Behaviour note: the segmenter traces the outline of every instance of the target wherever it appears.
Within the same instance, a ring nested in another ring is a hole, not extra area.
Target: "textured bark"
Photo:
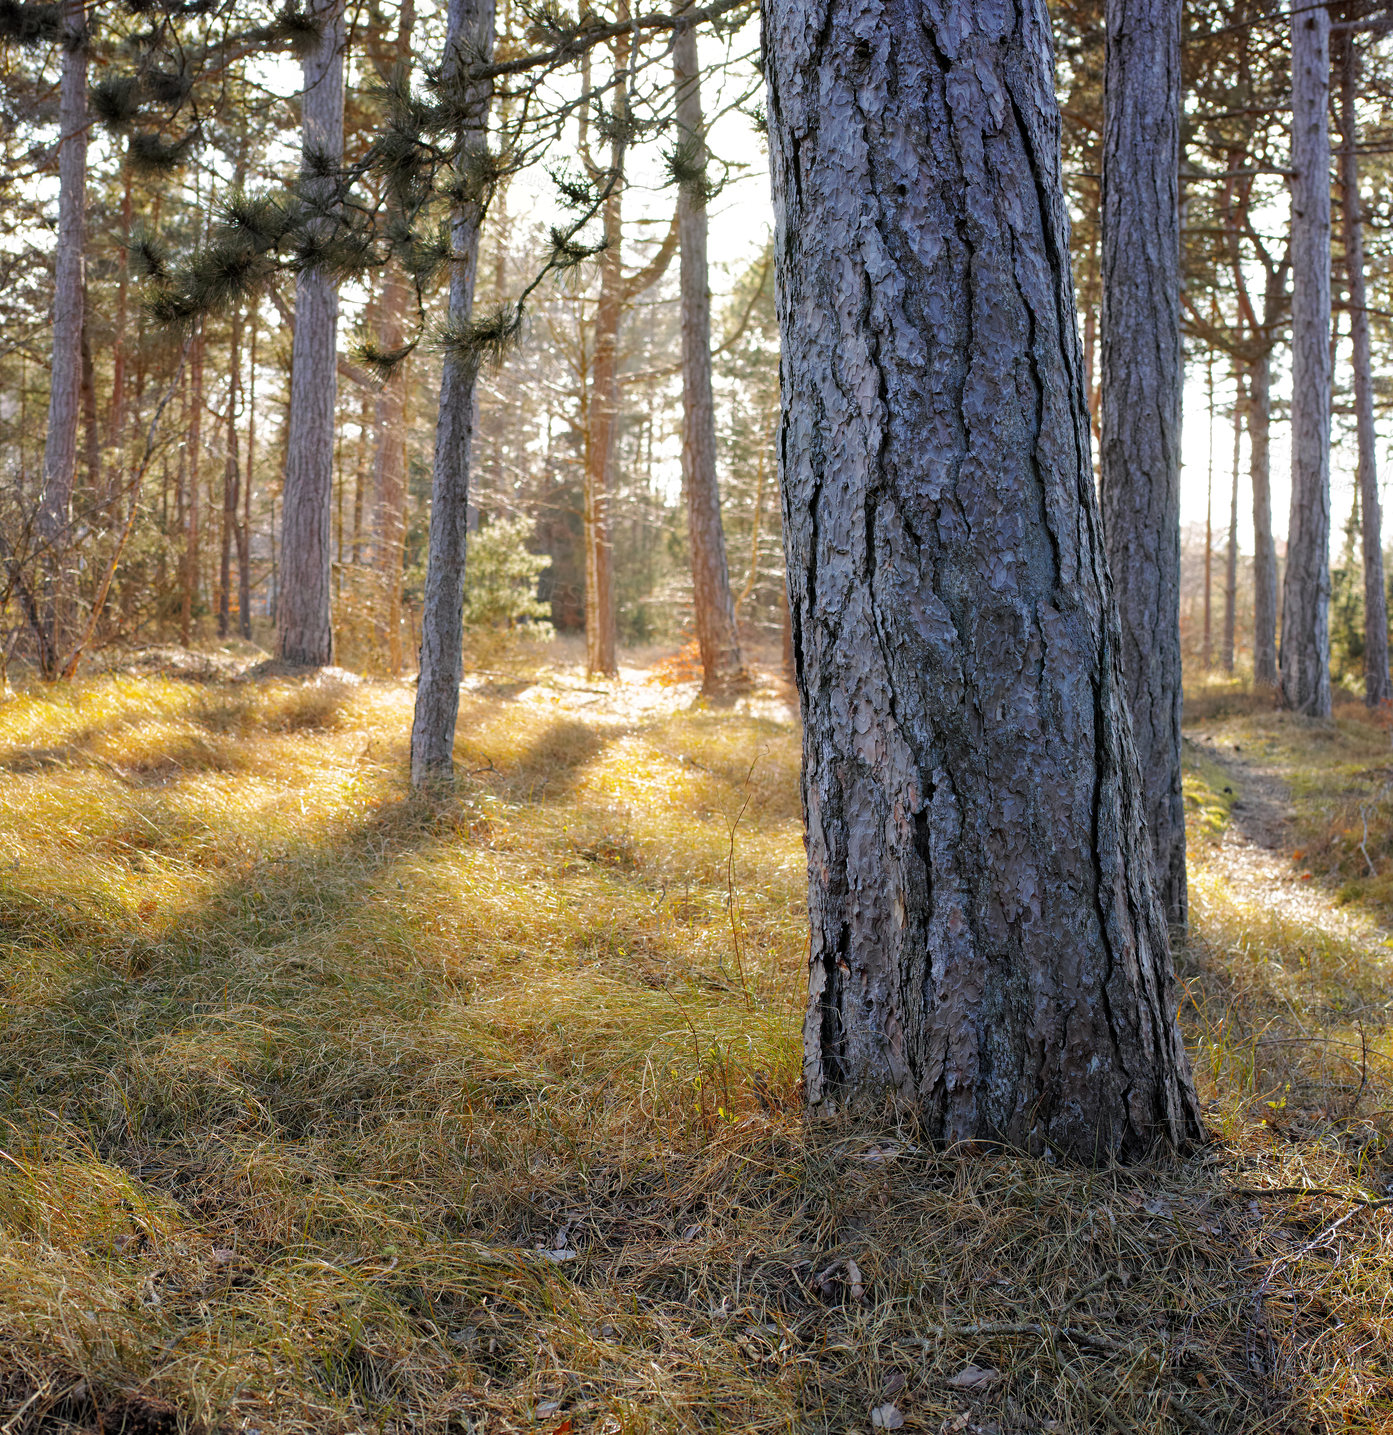
[[[1328,10],[1292,0],[1292,42],[1292,480],[1279,661],[1282,699],[1287,707],[1309,716],[1328,717],[1331,712],[1328,616],[1330,589],[1329,558],[1330,493],[1329,474],[1331,376],[1331,259],[1330,158],[1328,124],[1330,20]]]
[[[678,144],[700,177],[681,184],[678,200],[683,394],[683,467],[693,579],[696,635],[702,663],[704,692],[719,693],[746,682],[732,595],[716,467],[716,443],[711,362],[709,278],[707,252],[706,170],[708,161],[700,93],[700,75],[695,28],[686,25],[674,31],[673,56]]]
[[[1393,685],[1390,681],[1386,599],[1381,538],[1381,506],[1377,474],[1370,334],[1366,287],[1362,205],[1360,193],[1355,106],[1357,75],[1356,51],[1351,37],[1346,31],[1339,40],[1341,148],[1340,167],[1346,280],[1349,296],[1353,379],[1358,451],[1356,482],[1361,505],[1365,611],[1365,701],[1372,707],[1393,697]]]
[[[49,406],[44,455],[44,482],[36,523],[37,536],[43,547],[43,634],[39,644],[41,668],[45,677],[56,677],[61,620],[65,607],[61,578],[70,520],[77,456],[77,437],[82,385],[82,348],[85,281],[85,247],[88,53],[85,42],[85,14],[82,0],[67,0],[59,105],[59,213],[56,249]]]
[[[1179,630],[1179,447],[1182,385],[1179,210],[1180,6],[1177,0],[1108,0],[1101,228],[1102,254],[1100,487],[1107,551],[1121,621],[1123,666],[1156,869],[1157,890],[1170,921],[1183,926],[1187,918],[1184,806],[1181,778],[1182,675]]]
[[[1247,421],[1250,452],[1250,476],[1253,498],[1254,550],[1254,681],[1256,686],[1275,690],[1279,680],[1276,644],[1277,596],[1277,565],[1272,526],[1270,483],[1270,424],[1271,420],[1270,351],[1265,351],[1250,364],[1248,371]]]
[[[811,974],[804,1067],[809,1102],[825,1110],[897,1094],[940,1140],[988,1138],[1095,1160],[1189,1142],[1202,1129],[1180,1039],[1165,917],[1157,900],[1089,454],[1088,416],[1070,275],[1048,15],[1042,1],[765,0],[764,17],[784,401],[779,450],[804,738],[804,794],[810,874]]]
[[[435,449],[428,561],[423,610],[419,676],[412,736],[411,763],[413,785],[450,777],[462,666],[463,613],[470,463],[477,359],[454,348],[444,358]],[[481,202],[457,202],[452,219],[453,252],[449,318],[456,332],[467,327],[471,319],[482,211]],[[449,0],[444,71],[447,82],[463,65],[492,56],[494,37],[494,0]],[[456,167],[468,173],[470,152],[484,148],[490,95],[487,86],[476,86],[455,143]]]
[[[283,500],[277,654],[285,662],[313,666],[332,661],[331,588],[333,468],[336,426],[338,293],[334,279],[320,270],[302,270],[297,280],[291,387]],[[337,167],[343,156],[344,76],[344,0],[321,0],[310,8],[324,26],[321,42],[303,63],[302,148],[305,159],[302,176],[310,176],[325,163]],[[302,188],[321,197],[331,196],[337,182],[331,177],[302,178]]]
[[[623,301],[622,238],[622,181],[616,181],[602,211],[606,247],[600,258],[600,290],[597,302],[585,462],[584,521],[586,556],[585,587],[586,668],[592,675],[611,676],[617,672],[617,629],[610,531],[610,506],[619,412],[618,343]],[[618,174],[623,164],[623,144],[616,138],[611,158],[611,171]]]

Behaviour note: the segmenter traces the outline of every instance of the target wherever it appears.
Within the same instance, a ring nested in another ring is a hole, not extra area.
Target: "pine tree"
[[[1180,1034],[1164,914],[1157,901],[1089,456],[1088,420],[1068,258],[1048,15],[1039,2],[1005,10],[981,2],[919,12],[766,0],[764,41],[784,369],[781,471],[804,732],[804,785],[810,877],[811,977],[804,1068],[809,1102],[822,1110],[880,1101],[888,1092],[913,1105],[933,1139],[998,1139],[1094,1161],[1194,1141],[1201,1125]],[[913,94],[919,121],[906,125],[902,96]]]

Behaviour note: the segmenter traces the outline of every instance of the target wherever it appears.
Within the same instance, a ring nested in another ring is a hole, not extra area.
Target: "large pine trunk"
[[[1250,450],[1249,467],[1253,502],[1254,548],[1254,684],[1259,688],[1275,690],[1279,681],[1276,641],[1277,598],[1277,564],[1272,526],[1270,482],[1271,362],[1269,349],[1251,361],[1248,370],[1247,424]]]
[[[1179,483],[1182,380],[1179,223],[1180,5],[1177,0],[1108,0],[1101,219],[1102,260],[1100,473],[1104,531],[1121,624],[1122,659],[1156,870],[1157,890],[1170,921],[1183,927],[1187,919],[1184,802],[1181,775],[1182,676],[1179,625]]]
[[[283,504],[277,651],[283,662],[316,667],[332,661],[331,585],[333,468],[336,430],[338,292],[335,279],[320,269],[305,269],[297,280]],[[344,0],[320,0],[311,10],[324,27],[320,43],[304,61],[302,111],[303,189],[323,202],[331,199],[338,180],[321,172],[326,165],[336,167],[342,162],[344,123]]]
[[[1357,145],[1356,95],[1357,59],[1352,36],[1344,31],[1339,41],[1341,147],[1340,166],[1345,269],[1349,297],[1352,355],[1352,372],[1357,434],[1357,485],[1361,506],[1365,612],[1364,618],[1366,702],[1372,707],[1393,697],[1393,685],[1390,681],[1386,599],[1381,538],[1381,506],[1377,475],[1371,353]]]
[[[423,609],[419,675],[412,736],[411,765],[413,785],[450,778],[462,672],[463,613],[469,484],[477,356],[457,344],[445,353],[436,435],[427,572]],[[450,295],[450,325],[461,336],[471,323],[483,202],[471,200],[456,203],[452,221],[453,253]],[[443,71],[447,82],[467,66],[493,56],[494,0],[450,0]],[[455,140],[457,167],[461,173],[470,173],[470,156],[485,147],[490,91],[488,84],[477,85]]]
[[[1092,1160],[1187,1144],[1202,1131],[1179,1029],[1165,917],[1157,898],[1090,461],[1087,407],[1070,275],[1048,13],[1042,1],[907,4],[904,0],[764,0],[765,52],[782,344],[781,483],[804,737],[804,795],[810,875],[811,967],[804,1068],[809,1102],[824,1111],[900,1097],[939,1140],[994,1139]]]
[[[716,443],[710,345],[710,295],[707,250],[707,153],[701,101],[697,39],[694,25],[685,25],[674,32],[673,55],[678,143],[691,173],[682,182],[678,197],[683,395],[683,467],[693,579],[695,622],[705,693],[721,693],[746,681],[731,589],[716,467]]]
[[[1292,0],[1292,405],[1292,481],[1279,662],[1282,699],[1289,708],[1312,717],[1328,717],[1331,712],[1328,615],[1330,593],[1329,550],[1330,501],[1329,470],[1331,383],[1331,252],[1330,157],[1328,121],[1330,20],[1328,10]]]
[[[83,386],[82,340],[84,319],[86,182],[88,136],[88,52],[83,0],[67,0],[64,14],[65,34],[59,95],[59,210],[56,254],[48,420],[44,454],[44,481],[36,525],[45,595],[38,654],[42,675],[51,678],[58,676],[66,606],[63,579],[77,458],[77,438]]]

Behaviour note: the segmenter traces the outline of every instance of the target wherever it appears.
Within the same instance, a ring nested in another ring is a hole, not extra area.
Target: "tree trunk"
[[[284,662],[315,667],[332,661],[331,593],[333,468],[336,424],[338,295],[334,279],[324,271],[308,269],[297,278],[290,405],[283,500],[277,654]],[[324,25],[322,41],[303,64],[302,135],[304,155],[301,186],[329,196],[338,183],[334,177],[307,178],[326,163],[337,166],[343,156],[344,72],[344,0],[320,0],[311,10]]]
[[[703,692],[719,694],[746,682],[730,582],[716,467],[716,443],[711,363],[706,177],[708,161],[700,93],[700,72],[695,28],[686,24],[674,33],[673,57],[679,149],[694,176],[682,181],[678,196],[683,394],[683,438],[682,461],[692,565],[696,632],[703,670]]]
[[[1312,717],[1331,716],[1328,615],[1330,591],[1329,556],[1330,495],[1329,491],[1331,294],[1330,289],[1331,239],[1328,112],[1330,20],[1328,10],[1292,0],[1292,402],[1291,407],[1292,463],[1291,504],[1283,594],[1280,669],[1281,692],[1285,706]]]
[[[1157,899],[1089,453],[1088,415],[1070,272],[1048,14],[1041,0],[1006,9],[978,0],[924,7],[765,0],[764,29],[784,397],[779,453],[804,733],[804,789],[810,874],[811,978],[804,1067],[809,1102],[822,1110],[873,1103],[890,1092],[915,1106],[930,1136],[947,1142],[981,1137],[1097,1161],[1196,1140],[1202,1130],[1178,1026],[1165,916]]]
[[[87,487],[90,501],[94,506],[102,504],[107,496],[103,490],[101,468],[101,448],[94,362],[92,354],[88,305],[84,294],[83,309],[83,325],[80,346],[81,368],[81,392],[84,459],[87,472]],[[115,515],[102,515],[108,521],[112,521]]]
[[[239,381],[242,316],[239,308],[232,314],[229,350],[229,384],[224,475],[219,575],[218,636],[226,640],[231,630],[232,554],[235,536],[240,488],[239,446],[237,423],[237,401]]]
[[[186,436],[188,454],[186,483],[187,509],[181,615],[181,642],[186,649],[192,641],[192,625],[200,574],[200,476],[204,338],[200,331],[194,338],[190,353],[190,413]]]
[[[463,611],[471,444],[474,419],[474,387],[478,364],[476,355],[452,347],[444,356],[435,450],[428,560],[423,610],[419,676],[412,735],[411,770],[413,786],[451,777],[452,755],[462,669]],[[453,257],[450,294],[450,325],[457,333],[466,332],[471,321],[483,204],[457,201],[452,218]],[[443,73],[447,81],[465,65],[493,56],[494,0],[449,0]],[[473,87],[455,141],[456,167],[467,173],[472,155],[485,148],[490,91],[486,84]]]
[[[1341,182],[1346,280],[1349,293],[1353,380],[1358,448],[1357,488],[1361,503],[1365,609],[1365,674],[1366,702],[1372,707],[1393,697],[1393,685],[1390,681],[1386,597],[1381,540],[1381,507],[1377,474],[1370,335],[1366,288],[1362,203],[1360,195],[1355,106],[1356,101],[1357,59],[1352,37],[1346,32],[1340,35]]]
[[[1123,666],[1155,862],[1157,891],[1170,921],[1183,926],[1187,919],[1184,807],[1181,779],[1182,678],[1179,627],[1179,484],[1182,365],[1180,326],[1180,244],[1178,194],[1180,77],[1180,6],[1177,0],[1108,0],[1102,200],[1101,427],[1100,462],[1104,532],[1121,622]]]
[[[41,547],[44,596],[38,658],[44,678],[58,676],[62,615],[65,606],[62,581],[77,457],[77,436],[82,385],[82,347],[85,282],[85,242],[88,54],[83,0],[65,0],[65,37],[59,99],[59,212],[56,248],[49,411],[44,456],[44,485],[35,528]]]
[[[241,522],[237,530],[237,547],[239,582],[239,632],[246,641],[252,638],[251,613],[251,523],[254,480],[256,416],[257,304],[253,302],[249,310],[249,325],[250,329],[248,369],[246,478],[243,487],[243,509]]]
[[[411,361],[408,357],[399,365],[377,395],[374,421],[375,443],[373,489],[373,565],[384,596],[382,605],[389,672],[399,675],[405,662],[401,637],[401,614],[404,559],[407,445],[407,409]],[[386,351],[402,347],[409,290],[404,271],[393,261],[384,270],[379,310],[380,318],[379,340]]]
[[[603,231],[606,246],[600,257],[600,292],[598,298],[585,462],[584,519],[586,549],[585,608],[587,668],[590,675],[611,676],[617,674],[617,620],[613,584],[610,504],[619,413],[618,340],[622,309],[622,180],[617,179],[603,207]],[[612,147],[611,172],[617,175],[623,165],[623,145],[617,138]]]
[[[1222,664],[1225,674],[1232,676],[1235,666],[1238,536],[1239,476],[1243,411],[1242,370],[1235,368],[1235,397],[1233,415],[1233,454],[1226,566],[1224,621]]]
[[[1250,455],[1250,477],[1253,496],[1254,550],[1254,682],[1257,687],[1276,690],[1279,682],[1276,643],[1277,593],[1277,562],[1272,528],[1270,484],[1271,358],[1269,350],[1249,364],[1247,414]]]

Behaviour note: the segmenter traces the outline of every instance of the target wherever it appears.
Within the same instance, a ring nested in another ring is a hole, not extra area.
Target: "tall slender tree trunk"
[[[251,537],[252,503],[255,470],[257,327],[257,306],[254,301],[249,308],[248,323],[250,328],[248,365],[246,478],[242,490],[243,508],[241,521],[237,529],[237,546],[239,585],[239,632],[246,641],[252,638],[251,613]]]
[[[1121,622],[1123,669],[1143,781],[1145,809],[1155,860],[1157,890],[1169,920],[1183,926],[1187,919],[1184,806],[1181,777],[1182,679],[1179,628],[1179,480],[1182,367],[1180,324],[1180,234],[1179,223],[1180,5],[1177,0],[1107,0],[1102,212],[1101,419],[1100,471],[1104,533]]]
[[[1270,439],[1271,405],[1270,382],[1271,354],[1269,349],[1249,363],[1248,374],[1247,424],[1249,437],[1249,468],[1253,499],[1254,548],[1254,685],[1275,691],[1279,681],[1276,641],[1277,600],[1277,561],[1272,527],[1270,477]]]
[[[65,35],[59,97],[59,212],[56,251],[48,423],[45,443],[43,488],[35,530],[43,549],[42,568],[44,596],[38,658],[43,677],[57,677],[65,601],[63,578],[77,457],[77,437],[82,387],[82,343],[84,318],[88,59],[84,0],[66,0],[64,15]]]
[[[81,346],[81,372],[83,444],[89,498],[94,505],[103,503],[106,497],[102,484],[101,447],[94,362],[91,345],[90,311],[84,294]]]
[[[112,351],[112,387],[108,421],[108,444],[116,453],[124,455],[126,407],[127,334],[129,314],[129,246],[133,222],[132,168],[128,161],[122,168],[121,231],[122,240],[119,259],[115,332]]]
[[[711,364],[707,202],[706,190],[708,158],[701,102],[698,49],[695,27],[685,24],[674,33],[673,57],[679,149],[694,176],[681,183],[678,197],[683,393],[683,467],[693,579],[695,620],[705,693],[720,693],[746,682],[732,595],[716,467],[716,443]]]
[[[602,210],[605,248],[600,257],[600,290],[596,307],[595,338],[585,462],[584,521],[586,551],[585,610],[587,669],[592,675],[611,676],[617,673],[617,616],[615,606],[610,508],[614,473],[619,412],[618,345],[623,302],[622,237],[622,180],[617,178]],[[611,174],[619,175],[624,161],[624,145],[617,138],[612,147]],[[622,95],[616,95],[616,104],[623,103]]]
[[[408,409],[411,385],[411,357],[407,357],[399,364],[377,395],[374,417],[374,443],[371,515],[371,561],[381,593],[378,636],[385,639],[388,672],[398,676],[405,666],[402,621],[407,492]],[[404,344],[410,289],[404,270],[394,260],[385,265],[377,308],[379,342],[386,351],[399,351]],[[415,13],[413,0],[404,0],[400,7],[395,48],[397,65],[410,67]]]
[[[1340,164],[1346,281],[1349,293],[1353,381],[1358,449],[1357,488],[1361,503],[1365,610],[1365,701],[1371,706],[1393,699],[1393,685],[1390,681],[1387,610],[1381,534],[1381,506],[1377,473],[1370,334],[1366,287],[1362,205],[1359,180],[1356,113],[1357,55],[1351,34],[1344,32],[1339,36],[1341,148]]]
[[[204,335],[200,332],[194,337],[190,352],[190,411],[186,434],[187,463],[186,468],[186,521],[181,613],[181,642],[186,648],[191,644],[193,619],[200,577],[200,482],[203,393]]]
[[[462,665],[463,612],[470,467],[477,355],[454,348],[445,352],[436,435],[428,561],[422,621],[419,676],[412,734],[411,771],[414,786],[450,777]],[[457,333],[467,331],[471,318],[484,200],[457,201],[452,218],[453,259],[450,293],[450,321]],[[468,65],[492,57],[494,38],[494,0],[449,0],[445,55],[442,70],[447,81]],[[488,84],[473,85],[455,140],[456,163],[461,172],[468,172],[471,156],[486,147],[490,90]]]
[[[1229,521],[1226,558],[1225,599],[1222,662],[1224,672],[1232,676],[1235,666],[1237,580],[1239,480],[1243,415],[1242,370],[1235,367],[1235,395],[1233,415],[1233,447]]]
[[[1212,669],[1212,585],[1213,532],[1214,442],[1214,398],[1213,353],[1212,348],[1207,354],[1206,375],[1207,459],[1205,543],[1203,562],[1203,618],[1201,668],[1206,674]]]
[[[377,395],[374,420],[375,442],[373,485],[373,566],[383,594],[382,609],[389,671],[399,675],[404,664],[401,629],[405,526],[407,443],[407,411],[411,361],[408,357],[399,365]],[[384,268],[379,308],[380,321],[379,338],[385,350],[399,349],[403,342],[409,290],[405,274],[394,261]]]
[[[1331,712],[1328,615],[1330,591],[1329,556],[1330,495],[1329,491],[1331,279],[1330,156],[1328,123],[1330,18],[1327,9],[1292,0],[1292,48],[1292,482],[1279,661],[1282,698],[1287,707],[1309,716],[1328,717]]]
[[[1202,1130],[1178,1027],[1165,917],[1158,900],[1090,460],[1087,404],[1069,264],[1049,21],[1043,0],[908,7],[895,0],[764,0],[764,32],[784,400],[780,447],[783,505],[804,731],[804,791],[810,876],[811,976],[804,1073],[810,1103],[825,1110],[898,1097],[913,1104],[935,1140],[994,1139],[1096,1161],[1193,1141]]]
[[[331,587],[333,474],[336,426],[338,293],[334,279],[322,270],[307,269],[297,279],[290,404],[283,499],[277,653],[282,660],[298,665],[321,666],[332,661]],[[332,196],[337,178],[322,175],[323,165],[338,166],[343,154],[344,76],[344,0],[319,0],[310,10],[324,26],[321,42],[304,61],[302,112],[302,188],[322,199]]]
[[[239,441],[237,418],[237,405],[240,375],[242,316],[239,308],[232,315],[229,348],[229,384],[221,532],[220,538],[219,595],[217,626],[219,638],[226,639],[231,631],[232,555],[236,534],[240,484]]]

